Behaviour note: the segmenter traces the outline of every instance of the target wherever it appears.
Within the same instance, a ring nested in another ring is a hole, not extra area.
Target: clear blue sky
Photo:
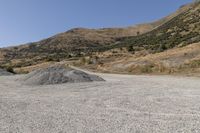
[[[5,46],[21,44],[29,42],[38,41],[45,38],[49,37],[60,32],[63,32],[76,27],[96,28],[109,27],[121,27],[128,26],[140,23],[149,22],[156,20],[165,16],[173,12],[182,5],[186,3],[193,1],[191,0],[0,0],[0,47],[5,47]]]

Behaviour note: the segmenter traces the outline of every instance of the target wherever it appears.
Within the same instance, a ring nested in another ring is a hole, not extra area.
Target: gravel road
[[[105,82],[79,83],[62,84],[58,85],[36,86],[30,86],[22,85],[18,79],[22,76],[4,76],[0,77],[0,133],[181,133],[200,133],[200,79],[196,78],[184,77],[158,76],[135,76],[125,75],[103,74],[98,74],[107,81]]]

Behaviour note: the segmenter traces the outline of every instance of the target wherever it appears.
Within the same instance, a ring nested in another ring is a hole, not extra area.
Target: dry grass
[[[16,68],[14,71],[17,73],[27,73],[38,69],[39,68],[46,68],[50,66],[51,65],[56,64],[53,62],[45,62],[43,63],[31,66]]]
[[[200,43],[196,43],[184,47],[171,49],[161,53],[151,54],[150,54],[143,56],[134,56],[136,55],[128,56],[124,56],[117,57],[116,55],[112,62],[107,62],[105,61],[104,64],[97,68],[100,70],[107,70],[107,71],[119,73],[120,72],[124,73],[125,72],[130,73],[134,73],[138,74],[143,73],[163,73],[167,74],[178,73],[187,73],[200,72],[200,71],[198,71],[200,67]],[[104,56],[105,60],[106,60],[106,56]],[[189,72],[187,71],[190,70]]]

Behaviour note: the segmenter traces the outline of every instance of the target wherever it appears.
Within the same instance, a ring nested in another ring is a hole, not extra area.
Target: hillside
[[[124,37],[137,36],[141,35],[159,27],[175,17],[191,8],[193,6],[190,4],[181,7],[178,11],[162,19],[152,23],[142,24],[125,28],[114,28],[94,29],[76,28],[68,31],[40,41],[23,45],[12,47],[0,49],[0,62],[2,66],[22,67],[26,66],[35,65],[39,63],[51,61],[58,61],[66,59],[75,59],[87,55],[91,55],[91,52],[103,50],[104,51],[108,49],[112,48],[113,44],[119,44],[121,39],[124,41]]]
[[[123,47],[126,45],[129,49],[131,51],[137,51],[143,49],[147,50],[151,52],[162,52],[162,51],[176,47],[185,46],[189,44],[199,42],[200,40],[200,3],[194,3],[192,7],[185,11],[181,13],[169,21],[165,23],[157,28],[147,33],[143,34],[139,36],[123,38],[119,41],[121,41],[121,43],[115,46],[118,47]]]
[[[200,11],[200,3],[194,3],[191,7],[157,28],[151,31],[138,36],[121,38],[118,40],[120,43],[113,45],[109,48],[104,48],[108,50],[105,52],[96,53],[95,58],[99,59],[100,64],[94,65],[88,65],[88,68],[96,69],[100,71],[106,72],[123,73],[131,73],[135,74],[148,73],[164,73],[168,74],[187,73],[198,75],[200,66],[199,61],[200,63],[200,46]]]
[[[183,47],[167,50],[163,52],[151,54],[148,54],[143,51],[144,52],[137,52],[134,54],[127,54],[121,53],[109,54],[108,52],[101,55],[101,62],[104,62],[100,65],[96,65],[96,66],[92,65],[88,65],[87,68],[91,68],[95,70],[103,72],[120,73],[145,74],[144,73],[152,74],[150,73],[157,74],[178,74],[182,73],[183,74],[200,76],[200,43],[194,43]]]

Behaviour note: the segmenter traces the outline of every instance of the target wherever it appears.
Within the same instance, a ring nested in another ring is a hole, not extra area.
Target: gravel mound
[[[0,67],[0,76],[9,76],[14,74],[7,71],[5,69],[1,69]]]
[[[32,72],[26,75],[24,79],[23,80],[26,85],[47,85],[54,84],[71,83],[87,82],[98,81],[103,81],[105,80],[100,77],[95,75],[88,74],[84,72],[70,68],[66,68],[62,66],[55,66],[47,68],[43,69],[40,69]]]

